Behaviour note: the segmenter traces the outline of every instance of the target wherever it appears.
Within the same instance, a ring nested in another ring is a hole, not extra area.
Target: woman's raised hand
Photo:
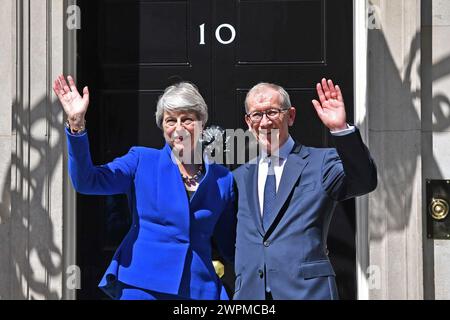
[[[61,104],[68,118],[71,128],[82,128],[84,125],[84,118],[88,108],[89,102],[89,94],[88,87],[84,87],[83,92],[83,96],[80,95],[73,79],[70,75],[67,78],[69,85],[67,83],[65,79],[64,75],[60,75],[54,82],[53,89],[55,93],[58,97]]]

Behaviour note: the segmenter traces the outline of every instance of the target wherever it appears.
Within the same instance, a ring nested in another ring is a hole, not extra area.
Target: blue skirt
[[[119,291],[117,295],[117,300],[188,300],[180,296],[148,290],[135,287],[122,283],[121,284]]]

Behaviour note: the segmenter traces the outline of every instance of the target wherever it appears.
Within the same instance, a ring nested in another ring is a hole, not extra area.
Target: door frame
[[[63,164],[63,245],[63,286],[62,295],[64,300],[76,300],[77,290],[69,287],[68,283],[74,279],[68,279],[69,276],[76,276],[75,283],[81,283],[81,274],[82,270],[79,269],[76,259],[77,245],[77,208],[76,204],[77,198],[77,194],[69,178],[68,165],[67,144],[64,145]],[[70,6],[77,5],[77,0],[64,0],[63,22],[63,72],[66,76],[69,74],[77,78],[77,34],[76,30],[70,30],[66,27],[65,22],[67,18],[66,9]],[[75,270],[75,274],[71,273]]]
[[[354,59],[353,63],[354,77],[354,107],[355,123],[358,127],[365,142],[369,146],[369,141],[367,97],[367,43],[368,39],[367,30],[367,0],[353,0],[353,33]],[[369,300],[369,284],[367,274],[369,263],[368,205],[368,195],[355,198],[356,230],[356,266],[357,300]],[[68,177],[67,158],[67,150],[64,156],[64,212],[64,266],[63,275],[68,267],[76,265],[76,218],[77,210],[76,203],[77,195]],[[76,58],[77,54],[76,37],[76,32],[64,29],[64,73],[69,73],[76,77]],[[76,290],[69,290],[64,279],[63,298],[69,300],[76,300]],[[65,8],[69,5],[77,5],[77,0],[64,0]],[[67,13],[63,12],[64,19]]]
[[[355,123],[358,127],[362,137],[367,146],[369,146],[369,126],[367,98],[368,58],[368,30],[367,26],[368,0],[363,1],[359,0],[353,0],[353,13],[354,63],[354,113]],[[370,261],[369,256],[368,205],[368,195],[355,198],[356,230],[356,266],[357,300],[368,300],[370,288],[367,273]]]

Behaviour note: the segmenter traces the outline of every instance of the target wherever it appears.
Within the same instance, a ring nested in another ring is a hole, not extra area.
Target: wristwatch
[[[69,119],[64,122],[64,126],[68,129],[69,129],[72,134],[76,135],[80,135],[84,133],[86,129],[86,121],[83,122],[85,123],[76,130],[70,127]]]

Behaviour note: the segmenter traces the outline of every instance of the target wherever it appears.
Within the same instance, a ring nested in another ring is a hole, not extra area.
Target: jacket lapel
[[[247,171],[245,174],[244,181],[250,182],[246,185],[247,197],[248,201],[249,209],[254,219],[255,224],[259,233],[260,233],[263,238],[264,232],[262,225],[262,220],[258,198],[258,162],[255,164],[247,164]]]
[[[280,209],[282,209],[293,189],[295,184],[298,180],[307,164],[308,164],[308,159],[309,153],[306,148],[301,145],[297,143],[288,157],[284,168],[278,190],[276,196],[275,204],[269,229],[268,229],[265,237],[268,237],[275,226],[272,225],[276,219],[279,215],[285,213]]]
[[[212,176],[213,174],[210,169],[210,164],[206,156],[203,163],[205,167],[205,174],[203,178],[200,182],[197,189],[193,195],[190,201],[190,204],[192,208],[197,208],[198,205],[202,203],[201,200],[203,200],[208,197],[212,188],[216,188],[218,187],[213,184],[209,182],[212,182]]]
[[[170,147],[166,144],[164,148],[161,151],[158,165],[157,194],[158,211],[162,216],[161,218],[167,226],[177,226],[182,236],[189,237],[189,215],[190,211],[189,206],[188,199],[178,167],[172,160]]]

